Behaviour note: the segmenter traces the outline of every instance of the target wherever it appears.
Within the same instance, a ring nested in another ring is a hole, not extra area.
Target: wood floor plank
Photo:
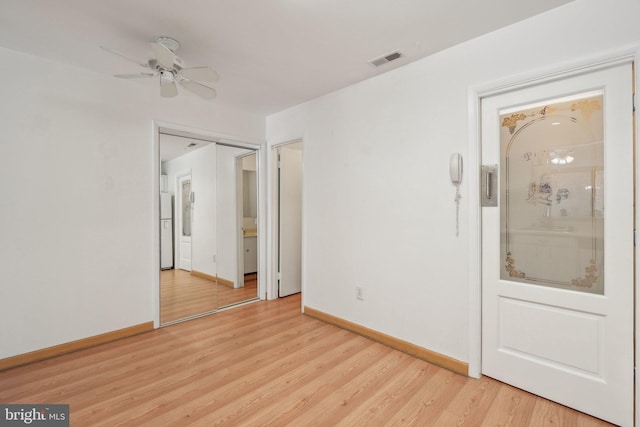
[[[204,394],[209,399],[213,398],[216,391],[221,390],[230,382],[242,380],[243,376],[269,365],[265,364],[264,352],[274,354],[274,363],[284,359],[294,349],[312,345],[325,333],[321,327],[302,335],[286,330],[275,336],[264,336],[261,340],[249,342],[242,347],[238,341],[230,341],[227,346],[214,353],[196,354],[184,361],[184,365],[173,361],[170,372],[151,368],[152,373],[151,378],[143,382],[134,382],[133,387],[126,382],[116,397],[108,398],[113,389],[107,389],[105,398],[102,402],[123,413],[127,411],[137,411],[139,406],[149,406],[146,400],[151,399],[154,403],[152,409],[154,416],[162,415],[173,407],[181,408],[186,400],[190,402]],[[139,405],[133,405],[119,398],[120,395],[145,395]],[[234,364],[227,364],[230,353],[235,355]],[[198,370],[190,369],[194,366],[201,366]]]
[[[417,358],[408,362],[404,369],[399,373],[390,374],[390,377],[362,403],[361,410],[355,411],[349,414],[339,421],[336,425],[345,426],[367,426],[375,424],[378,419],[390,419],[403,404],[405,398],[422,385],[431,374],[436,371],[435,366],[425,363]],[[413,358],[410,355],[405,357]]]
[[[482,425],[485,417],[491,404],[495,399],[499,386],[496,381],[494,381],[489,378],[482,378],[478,380],[466,383],[447,407],[439,418],[434,420],[436,425],[450,425],[463,426],[461,425],[473,426]]]
[[[529,425],[535,405],[537,397],[511,386],[501,383],[498,392],[484,420],[486,425],[519,427]]]
[[[367,370],[384,354],[390,354],[388,350],[368,340],[362,339],[358,343],[358,352],[339,364],[333,366],[323,375],[294,390],[290,393],[279,398],[277,405],[270,405],[260,411],[255,411],[246,421],[249,425],[274,426],[286,425],[295,421],[299,416],[301,412],[309,413],[315,410],[326,412],[325,404],[327,397],[331,395],[338,385],[345,382],[350,382]]]
[[[70,403],[72,426],[350,426],[555,426],[604,426],[609,424],[486,377],[479,380],[467,378],[336,327],[302,315],[300,294],[274,301],[253,303],[137,336],[5,371],[0,373],[0,403]]]
[[[213,411],[208,411],[199,421],[206,425],[251,425],[247,420],[256,412],[261,410],[283,397],[288,398],[297,390],[331,372],[333,366],[338,365],[360,349],[361,344],[355,341],[353,336],[344,336],[345,341],[336,343],[334,339],[325,339],[324,349],[317,352],[311,353],[306,351],[298,353],[294,362],[297,367],[289,367],[284,371],[280,371],[276,381],[272,381],[256,383],[250,392],[240,394],[236,392],[236,400]],[[305,361],[303,365],[299,363],[301,359]]]
[[[582,413],[570,409],[542,398],[536,398],[535,405],[529,426],[543,426],[592,427],[609,426],[610,424]]]
[[[203,313],[214,311],[222,307],[253,299],[258,298],[257,283],[257,273],[245,275],[244,280],[244,287],[234,288],[219,284],[212,280],[194,275],[187,271],[176,269],[160,271],[160,323],[164,324]]]
[[[59,359],[61,369],[55,376],[43,376],[36,371],[37,381],[33,374],[24,378],[23,388],[27,387],[24,392],[29,393],[30,387],[40,389],[45,387],[53,392],[56,387],[66,386],[78,379],[82,380],[84,387],[95,390],[96,385],[91,382],[85,380],[90,370],[110,369],[110,384],[117,384],[118,379],[123,378],[128,382],[136,378],[133,371],[138,370],[134,362],[138,359],[144,360],[148,365],[165,366],[167,362],[179,363],[183,358],[193,359],[201,353],[194,352],[194,348],[203,348],[204,354],[200,358],[210,357],[217,352],[230,352],[222,344],[234,339],[240,334],[249,340],[253,339],[249,332],[259,333],[253,323],[244,323],[251,322],[251,318],[238,321],[228,317],[221,317],[214,322],[210,322],[212,326],[204,330],[200,329],[191,331],[185,326],[181,325],[179,334],[175,334],[171,345],[162,344],[163,351],[159,353],[154,346],[148,346],[136,352],[127,352],[126,349],[132,347],[126,345],[127,341],[122,340],[112,346],[98,348],[85,352],[85,356],[97,351],[102,351],[102,359],[91,366],[84,364],[78,368],[73,366],[74,355]],[[278,316],[263,322],[264,327],[282,321]],[[162,329],[155,333],[172,333],[174,330]],[[216,337],[210,343],[205,337]],[[233,322],[233,329],[228,328],[228,322]],[[192,345],[185,346],[185,342]],[[154,376],[154,371],[149,374]],[[16,393],[21,389],[16,388]]]
[[[423,386],[412,395],[407,397],[405,404],[390,420],[390,425],[399,426],[414,426],[433,425],[434,420],[444,411],[467,381],[468,379],[450,371],[442,369],[438,369],[423,385]]]
[[[225,393],[225,389],[234,387],[233,381],[244,382],[246,376],[258,373],[262,370],[272,370],[276,363],[287,363],[287,358],[294,350],[308,346],[319,346],[320,339],[326,332],[325,328],[316,328],[316,330],[298,337],[293,334],[284,332],[281,342],[276,341],[273,345],[275,351],[266,348],[266,353],[274,355],[273,360],[265,360],[264,356],[265,352],[249,348],[245,351],[233,353],[239,355],[232,364],[225,365],[224,361],[214,360],[207,361],[208,370],[198,370],[193,377],[183,377],[185,373],[191,370],[178,370],[174,373],[144,385],[133,391],[137,394],[142,394],[153,401],[152,407],[146,403],[142,402],[154,416],[161,416],[166,420],[170,420],[173,415],[165,413],[177,408],[184,412],[185,402],[189,405],[193,405],[200,397],[205,396],[207,400],[214,401],[220,397],[217,393]],[[122,412],[129,409],[135,412],[137,408],[121,408]],[[265,341],[271,341],[274,337],[265,337]],[[111,404],[118,406],[120,402],[116,400]],[[225,398],[229,397],[228,393]]]

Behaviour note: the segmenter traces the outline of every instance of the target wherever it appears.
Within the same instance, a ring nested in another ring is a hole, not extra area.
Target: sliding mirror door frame
[[[266,295],[266,274],[259,274],[257,282],[257,292],[254,298],[244,301],[240,301],[224,308],[219,304],[212,310],[170,322],[161,322],[160,315],[161,303],[160,296],[160,229],[161,225],[160,216],[161,163],[160,154],[160,135],[165,134],[213,143],[217,146],[230,146],[253,151],[256,155],[256,161],[257,171],[256,175],[257,185],[257,229],[265,230],[266,210],[262,203],[264,189],[261,162],[261,155],[265,146],[263,141],[235,137],[220,133],[157,121],[153,121],[152,155],[152,181],[153,219],[152,223],[153,251],[152,263],[154,284],[152,288],[153,294],[154,326],[159,327],[217,312],[237,304],[259,300],[261,295]],[[258,271],[265,272],[264,250],[265,240],[258,234],[257,243]]]

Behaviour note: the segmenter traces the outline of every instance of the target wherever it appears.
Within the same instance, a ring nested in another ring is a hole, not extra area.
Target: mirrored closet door
[[[219,309],[257,298],[258,254],[257,203],[257,150],[250,149],[199,138],[160,133],[161,176],[160,181],[160,324],[165,325],[215,312]]]

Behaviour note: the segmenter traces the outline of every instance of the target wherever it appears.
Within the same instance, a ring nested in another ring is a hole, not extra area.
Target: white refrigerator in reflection
[[[173,247],[173,243],[172,196],[170,193],[160,193],[160,254],[161,269],[164,270],[173,268],[174,264]]]

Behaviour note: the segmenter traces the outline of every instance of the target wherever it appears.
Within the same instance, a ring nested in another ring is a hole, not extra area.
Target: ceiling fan
[[[157,38],[155,42],[150,43],[154,57],[143,63],[111,49],[101,46],[103,50],[133,62],[151,71],[132,74],[118,74],[114,77],[129,79],[159,77],[160,87],[160,96],[165,97],[174,97],[178,95],[177,82],[184,88],[205,99],[213,99],[217,94],[216,90],[200,82],[214,83],[219,80],[219,74],[210,67],[201,67],[185,68],[183,60],[174,53],[181,46],[178,41],[169,37],[162,36]]]

